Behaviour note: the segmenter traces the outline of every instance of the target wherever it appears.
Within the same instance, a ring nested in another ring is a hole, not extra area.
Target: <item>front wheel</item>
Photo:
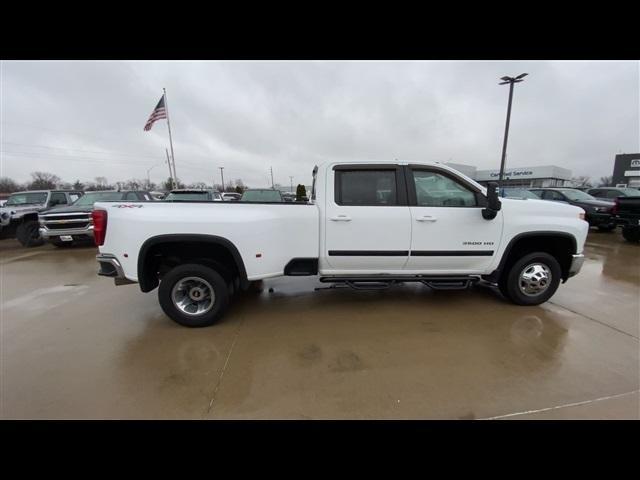
[[[21,244],[26,247],[33,247],[42,245],[44,241],[39,232],[39,225],[38,221],[34,220],[28,220],[23,222],[17,227],[16,232],[16,237]]]
[[[598,226],[598,230],[602,232],[609,232],[613,231],[616,227],[616,225],[607,224],[603,224]]]
[[[158,294],[159,302],[164,312],[173,320],[181,325],[189,327],[205,327],[213,324],[222,316],[229,303],[229,292],[227,284],[223,277],[212,268],[197,264],[186,264],[175,267],[165,274],[160,283]]]
[[[520,305],[538,305],[547,301],[557,291],[561,278],[561,269],[557,259],[545,252],[535,252],[524,256],[513,264],[501,281],[500,290],[514,303]]]

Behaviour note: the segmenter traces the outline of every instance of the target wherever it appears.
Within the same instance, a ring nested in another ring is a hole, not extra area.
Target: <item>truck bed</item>
[[[154,236],[177,234],[215,235],[229,240],[242,252],[248,280],[256,280],[281,275],[286,264],[293,258],[317,258],[319,250],[319,215],[317,207],[311,204],[282,203],[274,204],[259,204],[236,202],[175,202],[99,202],[93,207],[108,211],[108,223],[105,242],[101,250],[118,255],[129,280],[137,281],[137,257],[143,243]]]

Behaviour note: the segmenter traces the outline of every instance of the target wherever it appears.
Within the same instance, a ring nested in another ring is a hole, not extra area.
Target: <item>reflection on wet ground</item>
[[[176,326],[161,313],[154,292],[142,295],[136,285],[114,287],[110,280],[96,277],[95,248],[59,249],[48,246],[24,250],[8,239],[0,243],[2,374],[0,413],[2,418],[503,418],[640,418],[639,398],[640,246],[625,243],[619,234],[589,234],[584,271],[561,287],[550,303],[537,307],[514,307],[490,289],[434,292],[422,286],[406,285],[383,291],[353,291],[349,289],[322,289],[316,278],[286,277],[265,281],[262,291],[244,294],[233,303],[226,317],[215,327],[194,330]]]

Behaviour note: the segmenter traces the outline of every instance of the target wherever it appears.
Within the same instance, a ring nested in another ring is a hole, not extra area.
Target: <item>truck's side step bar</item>
[[[363,275],[350,277],[342,276],[332,276],[320,277],[319,282],[326,283],[343,284],[357,290],[379,290],[388,288],[397,283],[410,282],[419,282],[435,290],[460,290],[465,289],[474,283],[480,280],[478,276],[405,276],[401,275],[395,276],[390,275],[378,276],[367,276]]]

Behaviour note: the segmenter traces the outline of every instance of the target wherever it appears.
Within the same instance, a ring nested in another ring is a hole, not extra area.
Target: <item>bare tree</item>
[[[56,175],[46,172],[41,172],[37,171],[31,173],[32,181],[28,186],[29,189],[36,190],[42,190],[55,189],[61,181],[60,177]]]
[[[189,185],[189,188],[200,189],[207,189],[208,187],[206,183],[204,182],[194,182]]]
[[[148,181],[145,179],[130,179],[124,182],[117,182],[122,185],[121,187],[122,189],[133,190],[138,190],[145,187],[147,185]]]
[[[579,176],[575,177],[572,177],[571,181],[575,184],[576,187],[592,187],[591,178],[588,176]]]
[[[5,193],[12,193],[21,189],[20,185],[10,178],[8,177],[0,177],[0,192]]]
[[[604,177],[600,177],[598,186],[603,187],[613,186],[612,185],[613,181],[612,183],[613,177],[611,176],[602,176]]]
[[[93,190],[110,190],[114,189],[114,186],[109,184],[106,177],[94,177],[95,183],[91,186]]]

